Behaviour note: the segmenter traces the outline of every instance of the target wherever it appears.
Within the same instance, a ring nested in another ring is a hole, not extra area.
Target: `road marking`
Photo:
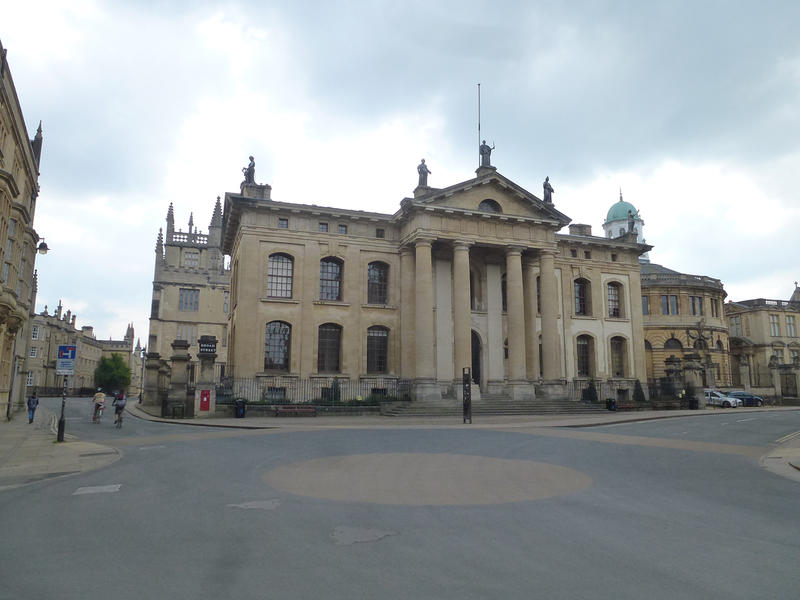
[[[742,423],[742,422],[746,422],[756,420],[755,418],[748,418],[750,419],[745,419],[737,420],[737,422]]]
[[[112,485],[82,487],[77,489],[72,495],[79,495],[99,493],[115,493],[119,491],[122,484],[110,484]]]
[[[228,504],[227,506],[229,507],[245,509],[254,509],[271,510],[277,508],[280,504],[280,499],[272,499],[270,500],[266,500],[252,501],[239,504]]]
[[[167,447],[164,445],[153,445],[151,446],[143,446],[138,449],[140,450],[161,449]]]
[[[781,443],[789,440],[797,436],[800,436],[800,431],[799,431],[792,433],[775,440],[773,441],[776,443]]]
[[[721,423],[722,426],[725,426],[729,424],[726,422]]]

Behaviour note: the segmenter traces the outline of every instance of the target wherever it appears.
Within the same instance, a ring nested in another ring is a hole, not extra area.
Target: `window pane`
[[[368,303],[373,304],[387,304],[388,300],[388,264],[377,262],[373,262],[368,265]]]
[[[342,267],[340,261],[333,259],[323,259],[320,264],[320,300],[332,300],[336,301],[341,299],[341,281]]]
[[[590,347],[589,338],[586,336],[579,336],[577,339],[577,358],[578,376],[590,376]]]
[[[274,370],[289,371],[290,361],[290,350],[291,326],[284,322],[274,321],[267,324],[266,329],[264,370]]]
[[[616,318],[621,317],[619,287],[617,284],[612,283],[607,285],[608,295],[609,317]]]
[[[382,327],[369,327],[367,334],[367,373],[386,373],[388,369],[388,330]]]
[[[274,254],[269,257],[267,291],[268,297],[287,298],[292,298],[293,262],[291,258],[285,255],[279,254]]]
[[[319,327],[318,334],[318,372],[338,372],[340,368],[339,358],[340,354],[341,327],[333,324],[325,324]]]

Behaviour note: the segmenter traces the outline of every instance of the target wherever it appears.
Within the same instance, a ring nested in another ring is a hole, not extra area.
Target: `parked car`
[[[710,390],[708,389],[704,391],[706,405],[719,406],[725,408],[737,407],[743,405],[742,400],[728,395],[718,390]]]
[[[763,398],[754,395],[748,392],[742,391],[735,391],[727,393],[730,397],[734,397],[742,400],[744,406],[749,407],[759,407],[765,404]]]

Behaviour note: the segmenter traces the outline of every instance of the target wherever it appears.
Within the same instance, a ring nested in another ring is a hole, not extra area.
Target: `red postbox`
[[[210,411],[210,390],[200,390],[200,404],[199,411]]]

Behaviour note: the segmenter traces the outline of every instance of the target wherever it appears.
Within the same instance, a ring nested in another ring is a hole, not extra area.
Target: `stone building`
[[[38,181],[42,144],[41,122],[33,140],[29,138],[20,103],[6,58],[7,52],[0,43],[0,412],[10,416],[13,406],[22,406],[25,387],[19,376],[21,364],[27,354],[30,315],[35,305],[34,264],[39,237],[32,227],[39,190]]]
[[[727,295],[720,280],[708,276],[684,274],[653,263],[643,263],[641,271],[642,301],[644,316],[645,344],[648,380],[656,383],[666,376],[666,361],[671,355],[681,359],[690,354],[698,354],[703,368],[701,375],[703,387],[728,387],[732,385],[730,363],[728,326],[724,311],[724,300]]]
[[[75,368],[75,375],[67,377],[67,387],[75,393],[81,390],[86,394],[94,385],[94,373],[102,357],[117,354],[123,357],[131,370],[131,382],[127,391],[129,395],[138,395],[141,386],[140,382],[142,369],[141,347],[138,340],[134,349],[134,330],[132,325],[128,326],[124,337],[120,340],[97,340],[92,326],[76,327],[77,315],[68,310],[64,311],[60,301],[58,306],[52,314],[48,313],[47,307],[40,313],[32,316],[28,353],[22,368],[25,379],[24,384],[29,393],[35,390],[40,394],[58,394],[63,386],[63,376],[56,374],[56,364],[58,345],[77,345]]]
[[[337,381],[360,382],[365,393],[384,390],[389,380],[410,380],[413,397],[429,401],[460,394],[462,368],[471,367],[473,395],[500,394],[515,400],[563,395],[590,378],[614,382],[626,398],[636,379],[646,379],[638,257],[650,248],[628,235],[612,239],[592,235],[589,225],[571,225],[569,234],[558,233],[571,219],[483,162],[474,178],[442,189],[429,187],[423,171],[413,197],[403,199],[397,212],[392,215],[272,200],[270,186],[245,181],[240,192],[225,195],[222,251],[231,256],[232,274],[228,365],[235,378],[263,379],[270,393],[285,394],[301,380],[314,380],[323,390]]]
[[[790,300],[777,300],[761,298],[727,303],[724,308],[730,329],[733,384],[766,396],[777,395],[794,398],[798,397],[798,375],[800,371],[800,340],[797,335],[800,322],[800,289],[796,285]]]
[[[221,247],[222,213],[220,199],[217,198],[207,235],[200,233],[194,225],[193,214],[189,219],[187,232],[175,229],[173,204],[169,206],[166,221],[166,236],[160,229],[157,237],[147,357],[167,373],[170,369],[171,345],[176,339],[188,341],[192,359],[189,363],[188,381],[190,385],[196,381],[198,370],[197,352],[199,336],[208,335],[218,339],[215,377],[217,381],[225,375],[227,356],[229,295],[231,274],[225,265]]]

